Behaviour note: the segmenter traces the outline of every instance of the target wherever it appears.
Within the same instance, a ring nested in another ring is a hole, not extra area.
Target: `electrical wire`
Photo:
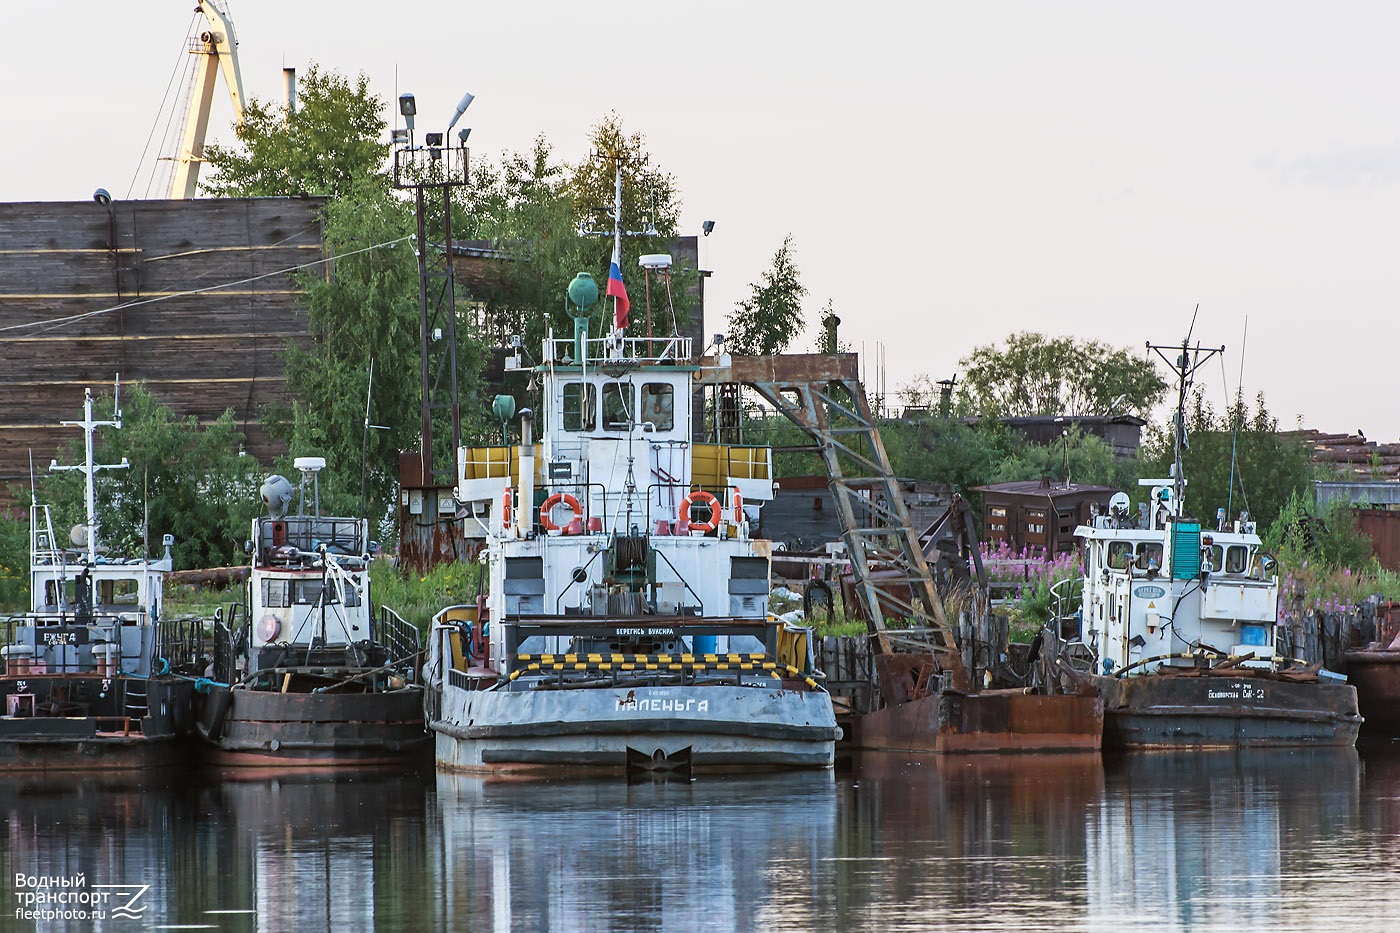
[[[149,133],[126,193],[125,199],[130,200],[132,192],[141,172],[141,166],[144,162],[152,140],[161,121],[161,115],[165,113],[165,106],[170,97],[171,89],[176,85],[176,78],[181,70],[181,63],[187,61],[188,56],[183,44],[174,66],[171,71],[162,100],[151,126]],[[198,18],[197,11],[192,17],[186,32],[186,45]],[[169,121],[163,137],[163,141],[168,134]],[[145,193],[149,195],[149,181]],[[171,108],[172,121],[175,109]],[[155,168],[153,164],[152,175],[154,176]]]
[[[285,268],[229,282],[127,302],[117,305],[60,318],[11,325],[0,327],[0,333],[35,328],[42,328],[34,332],[40,334],[47,333],[64,325],[102,315],[168,300],[206,293],[247,284],[275,276],[288,274],[359,254],[389,247],[411,240],[413,236],[405,236],[396,239]]]
[[[1249,501],[1242,477],[1238,472],[1237,451],[1239,430],[1243,419],[1243,404],[1242,387],[1244,351],[1242,342],[1240,380],[1237,384],[1237,409],[1234,414],[1232,429],[1231,458],[1227,496],[1226,517],[1233,515],[1233,489],[1237,481],[1240,486],[1242,499],[1246,511],[1250,511]],[[1231,411],[1227,374],[1224,365],[1223,353],[1220,358],[1222,371],[1222,385],[1224,390],[1227,413]],[[1247,319],[1245,329],[1245,339],[1247,339]]]

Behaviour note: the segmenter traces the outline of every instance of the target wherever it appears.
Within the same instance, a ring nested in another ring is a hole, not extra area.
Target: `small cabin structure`
[[[974,487],[972,491],[982,494],[983,541],[992,547],[1004,542],[1013,549],[1031,548],[1043,550],[1045,554],[1067,553],[1075,548],[1074,529],[1081,524],[1089,524],[1093,504],[1104,510],[1116,489],[1106,486],[1053,483],[1046,477],[1038,481],[1018,481]]]

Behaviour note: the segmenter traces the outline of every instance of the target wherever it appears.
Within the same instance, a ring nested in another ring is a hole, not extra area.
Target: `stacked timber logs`
[[[1299,441],[1309,448],[1313,462],[1331,464],[1347,478],[1372,479],[1400,479],[1400,444],[1381,444],[1367,440],[1364,434],[1330,434],[1314,430],[1283,432],[1283,436]]]

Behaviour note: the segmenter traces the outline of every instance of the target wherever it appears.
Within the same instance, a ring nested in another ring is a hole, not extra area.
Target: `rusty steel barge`
[[[1396,613],[1397,603],[1387,602],[1378,606],[1375,637],[1370,643],[1347,650],[1344,654],[1345,670],[1350,683],[1355,687],[1360,711],[1364,718],[1362,736],[1383,738],[1400,736],[1400,613]]]

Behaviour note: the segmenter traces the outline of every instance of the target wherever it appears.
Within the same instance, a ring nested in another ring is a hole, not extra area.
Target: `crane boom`
[[[237,45],[232,21],[209,0],[199,0],[198,8],[208,21],[208,29],[201,33],[198,45],[191,49],[192,54],[201,56],[187,111],[184,133],[173,179],[170,197],[174,199],[192,199],[196,193],[217,75],[221,70],[232,103],[237,124],[242,126],[244,109],[244,96],[236,49]]]

